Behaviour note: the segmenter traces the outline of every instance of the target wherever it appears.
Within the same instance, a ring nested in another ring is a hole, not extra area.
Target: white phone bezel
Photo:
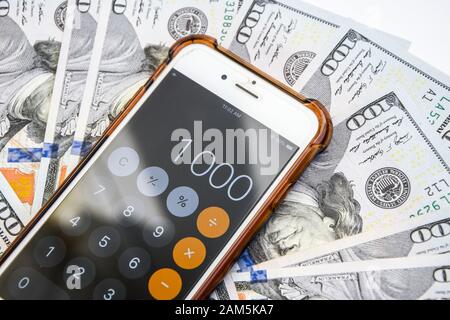
[[[287,174],[301,154],[316,135],[319,129],[319,123],[317,117],[312,111],[284,92],[232,60],[205,45],[193,44],[183,49],[170,63],[143,96],[137,104],[117,127],[111,135],[96,152],[60,196],[22,240],[0,267],[0,277],[49,218],[56,209],[86,173],[93,164],[138,111],[146,100],[170,72],[174,68],[232,105],[298,146],[298,150],[274,181],[227,244],[221,251],[189,293],[186,298],[190,299],[210,276],[218,264],[229,251],[269,197]],[[239,83],[255,92],[259,98],[257,99],[237,87],[234,83]],[[222,80],[223,74],[227,75],[227,80]]]

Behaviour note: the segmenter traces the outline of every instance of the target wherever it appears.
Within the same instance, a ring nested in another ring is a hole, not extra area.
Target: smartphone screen
[[[226,245],[279,174],[297,151],[298,147],[181,73],[173,68],[137,112],[104,150],[34,236],[3,273],[0,280],[0,297],[7,299],[184,299]]]

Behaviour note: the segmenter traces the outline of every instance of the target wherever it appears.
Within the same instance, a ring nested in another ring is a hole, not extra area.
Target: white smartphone
[[[314,155],[328,143],[331,127],[325,110],[316,102],[305,100],[241,61],[206,37],[195,37],[176,44],[169,58],[110,128],[105,136],[38,215],[18,240],[3,256],[0,271],[0,296],[4,299],[190,299],[205,298],[223,276],[233,261]]]

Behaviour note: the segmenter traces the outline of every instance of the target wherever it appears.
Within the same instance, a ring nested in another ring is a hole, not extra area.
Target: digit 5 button
[[[148,290],[152,297],[158,300],[170,300],[175,299],[181,290],[182,286],[182,281],[181,277],[175,270],[168,268],[164,268],[156,271],[150,278],[148,282]]]
[[[179,241],[175,246],[173,250],[173,258],[176,264],[180,267],[184,269],[190,270],[196,268],[202,264],[206,256],[206,248],[204,244],[198,239],[193,237],[188,237]]]

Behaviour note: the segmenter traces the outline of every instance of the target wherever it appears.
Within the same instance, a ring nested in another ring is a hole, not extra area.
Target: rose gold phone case
[[[248,63],[230,51],[220,46],[214,38],[203,35],[192,35],[179,40],[170,48],[168,57],[158,68],[147,82],[135,95],[130,101],[124,110],[115,120],[82,162],[76,168],[40,211],[35,216],[0,259],[0,265],[4,262],[21,241],[44,215],[51,206],[71,183],[75,177],[101,146],[111,135],[126,116],[135,106],[151,85],[159,76],[172,60],[176,56],[186,47],[193,44],[200,44],[210,47],[271,83],[297,100],[315,113],[319,122],[319,129],[316,135],[290,169],[287,175],[265,202],[259,211],[230,249],[219,262],[211,277],[207,279],[198,291],[194,293],[193,299],[204,299],[210,293],[226,274],[252,237],[266,221],[275,207],[279,204],[288,190],[317,154],[328,146],[331,139],[333,128],[329,114],[320,102],[313,100],[307,99],[287,86]]]

